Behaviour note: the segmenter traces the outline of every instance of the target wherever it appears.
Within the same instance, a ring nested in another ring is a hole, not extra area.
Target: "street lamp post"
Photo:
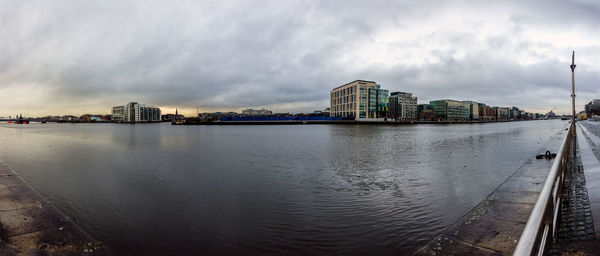
[[[576,118],[575,117],[575,94],[574,75],[574,71],[576,66],[574,63],[574,52],[573,50],[572,59],[572,63],[570,66],[570,67],[572,71],[572,96],[571,94],[572,100],[572,122],[575,122]]]

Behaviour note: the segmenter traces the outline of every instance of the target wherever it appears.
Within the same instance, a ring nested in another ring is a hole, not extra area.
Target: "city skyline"
[[[277,112],[308,112],[329,107],[329,89],[356,79],[374,80],[391,91],[413,92],[423,103],[438,99],[473,100],[495,106],[518,106],[530,112],[545,113],[556,106],[555,113],[570,114],[570,52],[577,51],[575,80],[578,112],[592,99],[600,97],[597,81],[600,77],[600,68],[593,62],[600,57],[599,4],[582,0],[570,1],[487,2],[483,3],[458,1],[433,3],[400,3],[388,1],[366,2],[359,1],[335,2],[307,1],[278,2],[229,1],[222,3],[183,1],[176,5],[170,2],[156,1],[80,3],[76,1],[34,2],[8,1],[0,4],[0,16],[4,20],[0,48],[0,116],[12,116],[18,112],[33,116],[95,113],[109,113],[111,106],[124,102],[137,101],[157,105],[167,114],[177,109],[188,117],[200,112],[227,111],[264,107]]]

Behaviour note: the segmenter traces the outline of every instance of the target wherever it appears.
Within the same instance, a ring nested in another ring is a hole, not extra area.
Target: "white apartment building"
[[[371,105],[372,105],[372,111],[376,111],[376,96],[373,94],[372,104],[370,104],[370,97],[369,90],[378,90],[377,82],[361,80],[356,80],[331,90],[330,95],[330,117],[343,117],[364,118],[368,118]]]
[[[112,120],[119,122],[152,122],[161,121],[161,112],[159,107],[146,105],[135,102],[131,102],[127,104],[122,106],[116,106],[112,108]]]

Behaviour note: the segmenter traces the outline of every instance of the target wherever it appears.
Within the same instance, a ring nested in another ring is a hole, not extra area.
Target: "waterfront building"
[[[237,117],[241,115],[235,112],[218,112],[210,113],[206,112],[204,113],[199,113],[198,115],[198,119],[201,121],[217,121],[224,117]]]
[[[459,101],[444,99],[446,100],[438,100],[430,102],[430,106],[433,110],[433,111],[440,120],[449,121],[465,121],[469,120],[470,116],[470,105],[467,103]]]
[[[112,111],[113,115],[113,121],[122,122],[150,122],[161,121],[161,113],[160,108],[153,106],[146,105],[135,102],[131,102],[123,106],[117,106],[113,107]]]
[[[469,119],[472,120],[479,120],[479,103],[472,101],[464,101],[462,102],[468,104],[469,108]]]
[[[183,120],[185,119],[184,115],[181,115],[177,113],[175,114],[170,114],[162,115],[161,118],[164,121],[170,121]]]
[[[418,120],[425,121],[435,121],[439,120],[439,119],[432,109],[424,109],[419,113]]]
[[[494,107],[496,110],[496,120],[509,120],[509,115],[510,109],[505,107]]]
[[[368,118],[383,118],[387,117],[387,113],[389,110],[389,90],[381,89],[377,83],[376,88],[368,88],[368,96],[369,100],[368,105]]]
[[[543,117],[543,115],[538,113],[535,114],[527,112],[525,114],[525,119],[529,120],[538,119],[542,119]]]
[[[389,91],[381,88],[376,82],[363,80],[356,80],[333,89],[330,93],[330,116],[335,117],[351,117],[356,119],[369,118],[382,118],[387,116],[388,106]]]
[[[594,99],[585,105],[585,112],[589,115],[587,116],[600,115],[600,99]]]
[[[421,117],[422,113],[427,110],[431,110],[430,105],[428,104],[418,104],[417,107],[417,114],[418,120],[424,120]],[[432,113],[434,112],[430,111],[428,111]]]
[[[330,115],[329,108],[327,108],[323,110],[314,110],[313,113],[308,114],[306,115],[317,116],[325,116],[329,117]]]
[[[417,120],[417,97],[412,96],[412,93],[400,92],[392,92],[389,98],[389,109],[388,116],[397,120]]]
[[[59,120],[64,121],[75,121],[79,120],[78,117],[70,115],[64,115],[59,118]]]
[[[122,106],[116,106],[112,108],[112,120],[115,121],[120,122],[124,121],[125,115],[125,107],[124,105]]]
[[[510,116],[508,117],[512,120],[518,120],[522,119],[521,112],[518,108],[513,106],[510,110],[509,114]]]
[[[249,116],[266,116],[271,115],[274,113],[271,111],[264,108],[260,110],[248,109],[242,110],[242,115]]]
[[[503,120],[510,120],[511,118],[510,119],[511,112],[511,108],[509,107],[505,107],[501,109],[503,109],[503,112],[505,112],[505,117],[504,117],[505,119]]]
[[[480,103],[479,106],[479,116],[481,121],[493,121],[497,120],[496,108],[490,107],[482,103]]]
[[[438,120],[438,119],[433,110],[429,104],[418,104],[417,107],[417,112],[418,120],[425,121],[433,121]]]
[[[98,122],[107,121],[111,120],[110,117],[111,116],[97,115],[85,114],[79,117],[79,121],[84,122]]]

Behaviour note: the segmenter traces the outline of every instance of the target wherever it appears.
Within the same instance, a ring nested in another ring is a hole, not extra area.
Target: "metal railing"
[[[564,177],[571,149],[571,141],[575,138],[576,134],[575,122],[571,122],[567,134],[562,143],[558,151],[548,176],[530,215],[513,254],[515,256],[525,256],[536,255],[540,256],[545,254],[556,238],[557,222],[559,218]],[[575,148],[572,153],[575,154]]]

